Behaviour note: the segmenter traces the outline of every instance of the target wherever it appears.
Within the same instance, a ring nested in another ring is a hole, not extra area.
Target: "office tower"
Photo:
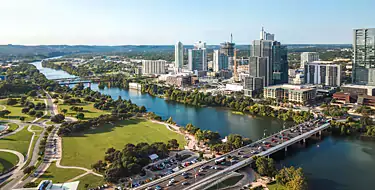
[[[259,77],[263,78],[263,84],[264,86],[268,86],[270,83],[270,73],[269,68],[270,70],[268,58],[266,57],[250,57],[249,60],[249,75],[253,77]]]
[[[371,85],[375,85],[375,28],[365,28],[363,29],[354,29],[353,32],[353,54],[354,52],[353,66],[352,79],[354,84]]]
[[[208,70],[207,57],[206,43],[199,41],[199,42],[194,44],[194,49],[189,49],[188,54],[188,69],[192,71],[196,71],[194,70],[201,71],[206,71]]]
[[[184,62],[183,57],[183,44],[181,42],[177,42],[175,46],[175,68],[182,68],[183,66],[183,60]]]
[[[287,50],[286,46],[281,45],[281,43],[277,41],[269,40],[264,40],[254,40],[252,45],[251,52],[251,57],[261,57],[268,58],[267,61],[269,62],[268,67],[268,72],[269,80],[264,84],[272,85],[288,83],[288,69]],[[262,29],[263,37],[267,39],[266,33]],[[274,39],[270,37],[269,39]]]
[[[262,26],[262,31],[260,33],[260,40],[269,40],[274,41],[274,36],[275,38],[274,34],[268,33],[265,31],[264,32],[264,28]]]
[[[314,61],[316,62],[309,63],[305,65],[305,76],[304,74],[305,79],[304,81],[308,84],[319,84],[329,86],[339,86],[341,85],[342,77],[342,73],[341,75],[342,70],[340,65],[338,64],[322,64],[318,61]]]
[[[301,54],[301,61],[300,68],[304,69],[305,64],[310,63],[308,62],[319,61],[319,54],[316,52],[304,52],[302,53]]]
[[[166,61],[164,60],[142,60],[142,70],[143,74],[164,74],[166,73],[165,64],[166,66]]]
[[[253,97],[257,94],[258,94],[262,91],[264,84],[263,86],[263,81],[264,81],[262,77],[246,76],[245,76],[243,81],[244,95],[246,96]]]
[[[228,56],[223,53],[222,53],[218,50],[214,50],[213,55],[213,63],[212,67],[214,72],[217,72],[221,70],[228,69]]]

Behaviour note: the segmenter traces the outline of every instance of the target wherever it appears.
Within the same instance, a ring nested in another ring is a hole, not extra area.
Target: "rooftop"
[[[299,85],[285,84],[280,84],[282,85],[277,85],[265,87],[263,88],[268,89],[277,89],[279,88],[292,90],[299,91],[309,91],[314,89],[316,88],[312,88],[308,86],[303,85]]]
[[[363,85],[350,84],[346,84],[341,86],[342,87],[353,88],[368,89],[374,89],[375,87],[375,86]]]

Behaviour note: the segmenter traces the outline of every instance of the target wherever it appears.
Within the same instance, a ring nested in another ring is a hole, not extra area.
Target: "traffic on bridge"
[[[237,170],[250,164],[253,156],[267,156],[294,143],[299,142],[325,129],[329,126],[329,120],[325,120],[320,118],[290,128],[269,136],[265,138],[228,153],[214,159],[196,164],[193,168],[188,168],[171,174],[167,176],[136,188],[135,189],[157,190],[164,189],[174,190],[187,189],[193,189],[198,184],[202,184],[206,181],[212,179],[217,176]]]

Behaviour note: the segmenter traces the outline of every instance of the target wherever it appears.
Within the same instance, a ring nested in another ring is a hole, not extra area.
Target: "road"
[[[231,152],[219,158],[224,158],[226,159],[221,163],[215,164],[215,160],[218,160],[218,158],[205,162],[193,168],[174,173],[167,177],[163,178],[158,181],[151,182],[141,187],[135,188],[136,189],[146,189],[147,186],[152,187],[149,189],[158,189],[157,186],[163,189],[168,189],[170,190],[175,189],[177,190],[184,189],[195,183],[203,180],[208,177],[237,163],[246,160],[251,157],[257,155],[291,139],[314,129],[324,123],[323,121],[314,120],[313,122],[308,122],[293,127],[285,130],[281,132],[267,137],[256,142]],[[169,181],[173,178],[175,182],[170,186],[168,186]],[[182,172],[186,172],[186,176],[182,176]]]
[[[14,170],[13,171],[1,176],[1,178],[6,178],[12,175],[14,174],[12,173],[17,173],[22,168],[25,163],[25,157],[20,152],[12,150],[4,149],[0,149],[0,152],[8,152],[14,154],[18,157],[19,160],[16,166],[18,167]]]

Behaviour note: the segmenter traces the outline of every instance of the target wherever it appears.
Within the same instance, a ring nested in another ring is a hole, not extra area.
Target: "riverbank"
[[[325,138],[313,145],[299,150],[298,152],[290,154],[282,160],[279,164],[283,166],[294,166],[303,168],[309,183],[310,189],[330,190],[365,189],[375,186],[375,182],[371,177],[375,175],[375,142],[361,141],[348,137],[336,137],[330,136]],[[258,116],[252,117],[245,115],[234,114],[230,111],[224,109],[207,107],[208,108],[198,108],[168,101],[132,90],[129,91],[117,88],[112,88],[98,89],[98,84],[92,83],[90,89],[109,95],[115,100],[120,96],[124,99],[130,99],[138,105],[144,105],[148,111],[154,112],[165,120],[171,117],[178,125],[183,126],[190,123],[201,128],[219,132],[221,136],[225,136],[231,133],[240,134],[253,140],[260,139],[264,133],[275,133],[283,128],[283,121],[274,118]],[[62,71],[58,71],[41,67],[41,64],[36,64],[38,69],[50,79],[75,77]]]

